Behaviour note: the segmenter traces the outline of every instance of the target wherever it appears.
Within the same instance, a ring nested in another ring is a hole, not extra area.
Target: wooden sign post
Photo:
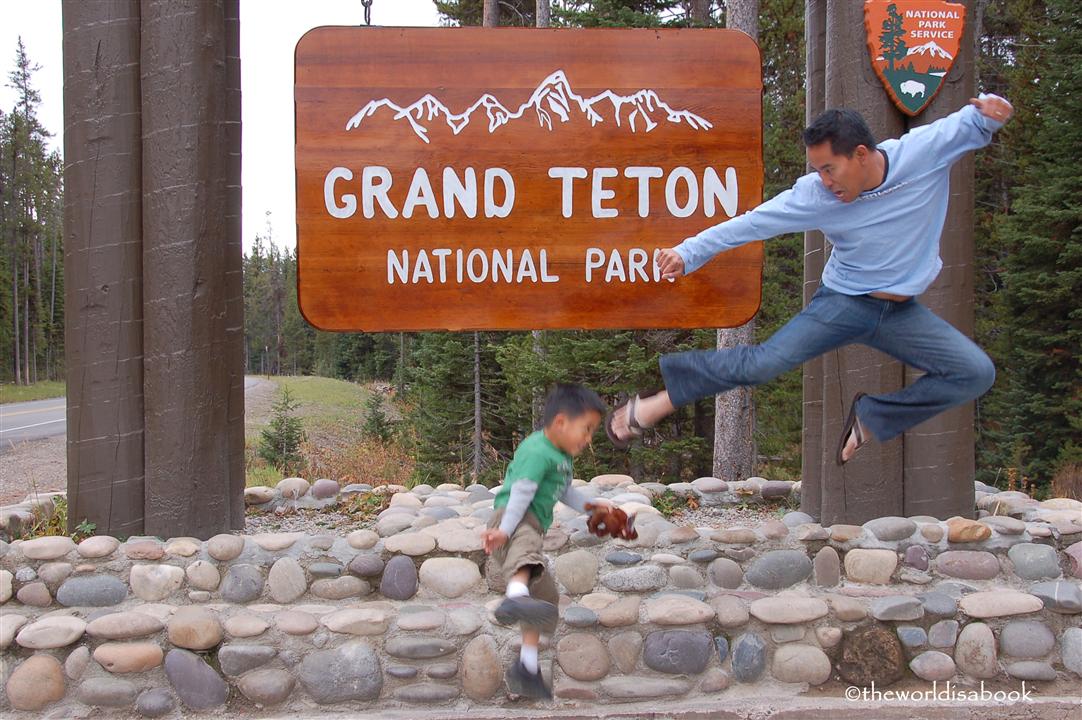
[[[296,165],[299,303],[306,320],[323,330],[353,331],[475,330],[722,327],[745,323],[760,303],[762,254],[760,242],[728,252],[698,272],[674,282],[660,279],[653,261],[654,252],[758,205],[762,189],[761,72],[758,48],[745,34],[726,30],[647,30],[423,29],[327,27],[308,32],[296,46]]]

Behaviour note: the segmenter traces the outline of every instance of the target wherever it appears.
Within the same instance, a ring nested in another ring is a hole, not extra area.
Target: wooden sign
[[[762,189],[761,78],[759,49],[746,34],[724,30],[564,30],[457,28],[424,29],[328,27],[307,32],[295,48],[296,162],[299,303],[306,320],[320,329],[371,331],[726,327],[742,324],[756,313],[761,295],[762,251],[758,242],[722,254],[701,270],[672,282],[659,278],[653,253],[758,205]]]
[[[873,67],[896,106],[907,115],[916,116],[925,109],[942,87],[946,76],[952,68],[961,46],[966,10],[965,5],[937,0],[867,0],[864,5],[866,34]]]

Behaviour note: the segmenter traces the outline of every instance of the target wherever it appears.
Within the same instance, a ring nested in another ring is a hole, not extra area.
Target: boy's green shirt
[[[572,456],[558,449],[545,435],[543,431],[537,430],[520,443],[507,470],[503,486],[497,494],[493,504],[494,509],[505,508],[510,500],[513,484],[519,479],[528,479],[537,484],[537,491],[528,508],[539,520],[542,530],[546,531],[552,524],[554,507],[572,480]]]

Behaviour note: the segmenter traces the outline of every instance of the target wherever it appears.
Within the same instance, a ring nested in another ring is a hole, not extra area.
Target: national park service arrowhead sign
[[[908,116],[916,116],[925,109],[942,87],[945,79],[954,63],[961,46],[966,10],[965,5],[937,0],[867,0],[864,7],[867,39],[873,66],[895,105]]]

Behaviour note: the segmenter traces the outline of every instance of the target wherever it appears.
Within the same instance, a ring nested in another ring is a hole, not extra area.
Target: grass
[[[652,506],[656,509],[667,519],[678,517],[688,510],[694,510],[698,508],[699,504],[697,499],[693,497],[687,497],[677,494],[671,490],[667,490],[663,493],[653,498],[651,502]]]
[[[266,378],[277,386],[276,395],[285,387],[300,404],[295,416],[301,418],[308,438],[301,446],[304,467],[294,474],[312,481],[324,477],[336,480],[343,486],[350,483],[389,484],[407,484],[414,462],[395,440],[385,443],[364,436],[365,406],[373,392],[371,387],[341,380],[320,377],[274,376]],[[285,475],[259,457],[258,451],[263,424],[248,428],[245,442],[246,472],[246,487],[276,485]],[[385,407],[386,415],[393,421],[399,415],[392,403],[388,402]]]
[[[17,539],[27,539],[45,536],[70,536],[74,542],[79,542],[94,534],[96,527],[95,523],[84,520],[77,525],[72,533],[67,533],[68,509],[65,498],[57,495],[53,500],[54,505],[52,514],[48,514],[39,506],[33,510],[33,523],[22,530]]]
[[[17,385],[13,383],[6,383],[0,384],[0,404],[4,404],[65,397],[67,384],[63,381],[44,381],[27,385]]]

